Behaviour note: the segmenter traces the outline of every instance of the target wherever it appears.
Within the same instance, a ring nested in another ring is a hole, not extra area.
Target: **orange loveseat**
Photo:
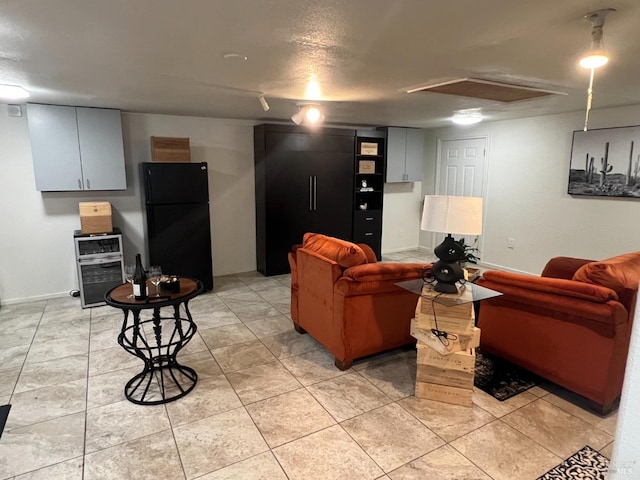
[[[588,399],[591,408],[604,415],[614,408],[621,393],[630,337],[631,327],[640,278],[640,251],[600,261],[594,261],[564,257],[557,257],[550,260],[539,277],[487,270],[477,284],[502,292],[502,296],[483,301],[480,307],[478,325],[481,329],[481,349],[517,364]]]
[[[395,285],[396,282],[420,278],[424,267],[430,268],[431,263],[404,263],[378,262],[371,248],[363,244],[356,244],[316,233],[305,233],[302,245],[295,246],[289,256],[291,271],[291,314],[296,330],[300,333],[308,333],[335,356],[335,366],[342,370],[350,368],[354,359],[377,353],[411,343],[416,341],[410,334],[410,321],[415,312],[418,296]]]

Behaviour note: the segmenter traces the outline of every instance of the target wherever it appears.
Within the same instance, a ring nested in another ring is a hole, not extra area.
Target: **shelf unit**
[[[386,161],[385,148],[386,136],[385,132],[377,131],[358,131],[356,140],[354,187],[354,207],[353,240],[357,243],[365,243],[373,249],[377,257],[381,260],[382,217],[384,180],[385,179]]]

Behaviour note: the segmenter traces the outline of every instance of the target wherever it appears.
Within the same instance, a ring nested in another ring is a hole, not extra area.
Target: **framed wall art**
[[[608,128],[574,132],[571,154],[568,188],[568,194],[573,195],[640,198],[640,126]]]

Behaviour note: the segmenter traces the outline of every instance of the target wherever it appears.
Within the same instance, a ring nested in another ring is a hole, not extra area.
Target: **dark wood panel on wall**
[[[260,125],[255,127],[254,134],[256,189],[256,235],[257,269],[264,275],[275,275],[289,273],[287,255],[293,245],[300,243],[305,232],[317,232],[349,240],[353,239],[353,198],[355,130],[330,128],[314,129],[284,125]]]

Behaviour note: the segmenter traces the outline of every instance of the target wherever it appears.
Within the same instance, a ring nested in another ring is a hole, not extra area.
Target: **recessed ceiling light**
[[[240,60],[245,61],[249,58],[247,56],[237,53],[228,53],[223,55],[223,58],[227,60]]]
[[[478,109],[469,109],[467,110],[462,110],[456,113],[451,119],[452,122],[461,125],[470,125],[478,123],[483,120],[483,116]]]
[[[0,85],[0,98],[11,100],[18,100],[27,98],[30,96],[29,92],[20,86],[10,85]]]

